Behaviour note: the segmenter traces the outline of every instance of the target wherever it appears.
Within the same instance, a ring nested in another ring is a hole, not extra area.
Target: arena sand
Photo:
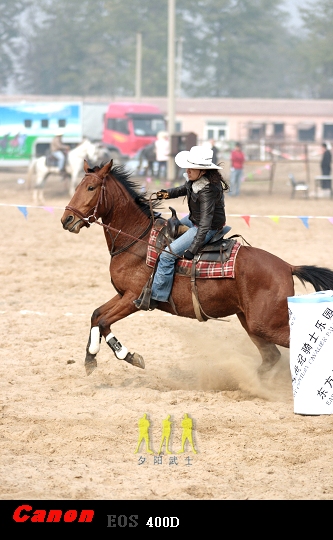
[[[26,188],[26,171],[1,170],[0,178],[2,238],[0,268],[3,290],[0,302],[1,328],[0,398],[1,432],[0,499],[138,499],[142,500],[287,499],[333,499],[332,416],[299,416],[294,414],[288,349],[281,349],[282,359],[264,379],[258,378],[259,354],[235,316],[224,322],[209,321],[205,323],[164,314],[160,312],[138,313],[114,325],[113,330],[119,340],[131,350],[143,355],[147,369],[141,370],[117,360],[103,340],[98,358],[98,368],[88,378],[83,367],[92,311],[113,296],[108,267],[109,257],[102,230],[97,225],[74,236],[62,229],[60,218],[69,199],[59,178],[50,176],[45,191],[47,208],[33,208],[31,194]],[[276,180],[271,194],[267,183],[244,182],[240,198],[226,198],[228,224],[251,244],[269,251],[293,264],[313,264],[333,268],[332,249],[333,226],[326,217],[333,216],[333,202],[325,196],[291,199],[286,168]],[[155,455],[148,455],[144,443],[136,455],[139,420],[145,413],[150,422],[150,443]],[[179,454],[182,433],[181,422],[186,412],[193,420],[193,439],[197,454],[187,444],[185,453]],[[162,422],[169,415],[172,422],[170,446],[172,454],[158,453],[162,435]],[[180,198],[172,204],[181,214],[186,212],[186,204]],[[296,294],[313,292],[296,282]],[[151,193],[162,186],[149,181],[146,186]],[[310,216],[307,227],[299,216]],[[248,226],[243,215],[252,215]],[[166,203],[162,212],[167,215],[168,207]]]

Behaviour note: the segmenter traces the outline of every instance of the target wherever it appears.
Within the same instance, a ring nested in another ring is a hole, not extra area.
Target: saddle
[[[211,318],[203,310],[200,304],[196,283],[196,277],[203,277],[202,266],[206,269],[205,277],[229,277],[233,276],[234,261],[240,245],[235,239],[238,235],[228,238],[224,238],[227,233],[231,230],[231,226],[225,226],[212,237],[212,238],[195,256],[192,261],[189,261],[180,259],[175,266],[175,272],[191,278],[191,288],[193,305],[196,317],[200,321],[205,321]],[[151,289],[157,261],[159,255],[174,239],[178,237],[186,231],[189,227],[183,225],[178,218],[175,210],[169,206],[172,214],[168,221],[159,217],[155,220],[151,238],[152,245],[148,247],[146,264],[153,268],[150,278],[142,290],[140,297],[141,302],[140,309],[149,309],[151,293]],[[172,306],[175,313],[178,314],[171,295],[170,294],[169,301]],[[229,258],[231,268],[225,273],[225,263],[229,264]],[[217,272],[213,270],[219,267]]]
[[[45,163],[47,167],[57,167],[58,165],[58,161],[56,157],[51,153],[48,153],[46,156],[46,158]]]
[[[214,235],[207,244],[203,246],[193,260],[197,261],[221,262],[222,264],[229,259],[233,247],[236,241],[233,237],[226,239],[224,237],[232,228],[226,225]],[[177,217],[176,210],[169,206],[172,215],[167,221],[166,225],[162,226],[160,233],[156,241],[156,247],[163,249],[167,243],[167,240],[171,242],[182,235],[188,228],[187,226],[183,225]]]

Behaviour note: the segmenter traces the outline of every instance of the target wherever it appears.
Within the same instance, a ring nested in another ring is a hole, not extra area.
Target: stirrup
[[[142,310],[148,311],[149,310],[153,310],[157,307],[158,303],[158,301],[154,299],[150,299],[150,300],[148,303],[143,301],[143,298],[139,297],[139,298],[133,301],[133,302],[137,309]]]

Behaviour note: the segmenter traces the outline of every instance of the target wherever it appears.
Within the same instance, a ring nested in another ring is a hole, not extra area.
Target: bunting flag
[[[27,207],[25,206],[17,206],[18,210],[23,214],[26,219],[27,219],[28,214]]]
[[[299,217],[307,229],[308,227],[309,229],[308,219],[310,219],[306,216],[299,216]]]
[[[328,220],[333,226],[333,216],[315,216],[311,215],[307,216],[285,215],[259,215],[253,214],[249,215],[235,214],[227,214],[227,218],[242,218],[250,228],[250,218],[268,218],[274,222],[279,223],[281,219],[300,219],[305,227],[309,230],[309,219],[321,219]],[[28,214],[28,208],[43,209],[49,213],[53,214],[55,209],[64,211],[64,207],[39,206],[29,205],[23,205],[0,203],[0,207],[14,207],[18,209],[23,215],[27,220]],[[183,213],[179,212],[180,217],[185,217],[189,212]],[[156,180],[156,183],[160,184],[160,180]],[[166,213],[171,214],[171,211]]]
[[[280,217],[278,216],[268,216],[273,222],[278,223],[279,223],[279,221]]]
[[[240,217],[242,217],[248,226],[249,228],[250,226],[250,216],[248,215],[243,215]]]

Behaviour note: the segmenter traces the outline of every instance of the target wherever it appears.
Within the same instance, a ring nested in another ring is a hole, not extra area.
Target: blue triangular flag
[[[19,206],[17,207],[22,214],[23,214],[26,219],[27,219],[28,213],[27,208],[24,206]]]
[[[309,229],[308,219],[310,219],[306,216],[299,216],[299,217],[307,229],[308,227]]]

